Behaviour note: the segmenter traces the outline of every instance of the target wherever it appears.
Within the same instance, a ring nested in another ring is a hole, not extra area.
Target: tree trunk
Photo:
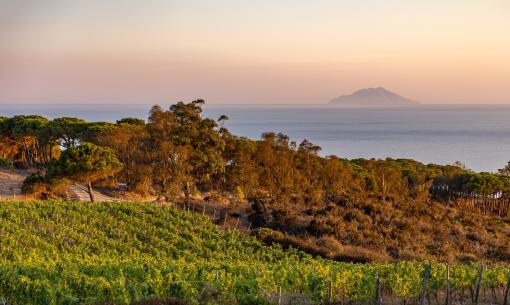
[[[190,191],[190,186],[189,181],[187,181],[185,187],[185,199],[187,204],[189,203]]]
[[[93,196],[93,191],[92,187],[91,182],[92,181],[88,180],[87,187],[88,187],[88,191],[90,198],[91,202],[95,202],[94,195]]]

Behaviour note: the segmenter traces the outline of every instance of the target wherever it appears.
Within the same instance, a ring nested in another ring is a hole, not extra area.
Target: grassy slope
[[[37,202],[0,202],[0,297],[16,304],[99,304],[110,301],[119,304],[127,304],[137,300],[156,297],[174,297],[196,303],[200,300],[215,304],[254,304],[249,301],[266,299],[280,287],[287,292],[305,294],[316,300],[324,298],[330,281],[351,299],[372,297],[374,273],[379,270],[382,280],[397,294],[404,296],[418,293],[420,286],[421,264],[408,263],[377,265],[353,265],[316,259],[295,250],[283,251],[278,247],[266,247],[255,239],[233,230],[221,231],[205,217],[191,212],[178,211],[172,207],[138,203],[87,203],[41,201]],[[451,271],[459,286],[471,282],[477,266],[459,267]],[[495,269],[487,273],[487,284],[501,284],[505,281],[506,270]],[[441,286],[443,269],[435,264],[431,285]]]

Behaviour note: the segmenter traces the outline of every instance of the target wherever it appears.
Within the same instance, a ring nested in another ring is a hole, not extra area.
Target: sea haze
[[[203,110],[206,116],[216,119],[223,113],[230,117],[225,126],[235,134],[259,140],[261,133],[271,131],[285,133],[298,143],[305,138],[322,147],[322,155],[335,155],[347,158],[410,158],[426,163],[450,164],[457,160],[464,162],[468,167],[476,171],[496,171],[510,161],[510,106],[482,106],[424,105],[408,107],[362,108],[322,106],[275,106],[209,105]],[[125,117],[147,118],[150,105],[0,105],[0,116],[12,116],[18,114],[39,114],[51,118],[63,116],[71,116],[80,117],[90,121],[113,121]]]

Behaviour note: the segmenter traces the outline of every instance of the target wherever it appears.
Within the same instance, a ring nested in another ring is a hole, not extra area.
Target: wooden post
[[[505,291],[504,300],[503,305],[508,305],[510,290],[510,272],[508,275],[508,279]]]
[[[424,305],[425,303],[425,299],[427,291],[428,278],[429,276],[430,270],[430,266],[428,265],[425,266],[423,281],[422,284],[422,288],[420,301],[420,305]]]
[[[190,190],[190,186],[189,181],[186,182],[185,193],[184,191],[185,195],[185,200],[187,205],[189,205]]]
[[[250,230],[252,223],[250,222],[248,227],[248,231],[250,231]]]
[[[450,305],[450,293],[449,276],[449,265],[450,264],[446,263],[446,281],[445,294],[446,292],[445,301],[445,305]]]
[[[204,216],[205,214],[205,209],[206,211],[205,207],[205,203],[203,206],[203,212],[202,210],[203,214]]]
[[[333,282],[331,281],[329,282],[328,293],[328,302],[331,303],[332,303],[333,299]]]
[[[216,210],[214,210],[213,213],[213,222],[215,220],[216,216]]]
[[[483,265],[481,265],[479,269],[479,273],[475,289],[475,297],[474,304],[476,305],[478,304],[480,288],[483,275]]]
[[[278,289],[278,305],[281,305],[282,303],[282,290],[281,285]]]
[[[236,226],[235,224],[236,229],[237,229],[239,222],[240,217],[238,217],[236,221]]]
[[[226,226],[227,218],[227,212],[225,215],[224,222],[223,226],[225,227]]]
[[[385,202],[386,200],[386,185],[385,176],[386,175],[382,174],[382,182],[383,196],[382,201]]]
[[[380,293],[380,281],[378,271],[376,274],[376,287],[375,296],[375,300],[374,304],[376,305],[380,305],[381,304]]]

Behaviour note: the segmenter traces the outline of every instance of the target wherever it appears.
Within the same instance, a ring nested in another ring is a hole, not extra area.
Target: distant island
[[[389,91],[381,87],[376,88],[372,88],[362,89],[350,95],[346,95],[337,97],[333,99],[328,103],[331,105],[356,106],[400,106],[419,105],[420,103],[416,101],[409,99],[403,97],[399,95]]]

